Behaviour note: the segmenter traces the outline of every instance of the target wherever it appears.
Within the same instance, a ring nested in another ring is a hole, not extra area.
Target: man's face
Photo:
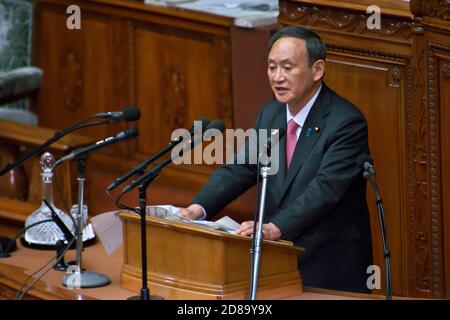
[[[307,49],[306,51],[306,41],[302,39],[290,37],[278,39],[273,45],[269,53],[268,60],[268,76],[271,87],[277,100],[282,103],[287,103],[291,110],[299,111],[308,101],[314,93],[315,84],[322,78],[323,73],[319,73],[316,64],[309,68]]]

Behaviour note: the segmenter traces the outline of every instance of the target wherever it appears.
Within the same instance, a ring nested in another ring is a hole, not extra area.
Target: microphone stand
[[[376,204],[379,216],[379,221],[380,225],[384,256],[385,260],[386,270],[386,300],[392,300],[391,270],[390,267],[390,252],[388,248],[386,233],[385,220],[384,215],[384,211],[380,192],[371,174],[365,169],[363,176],[370,184],[374,191],[376,196]]]
[[[103,286],[109,284],[110,280],[108,276],[99,273],[82,270],[81,266],[82,262],[83,238],[83,230],[84,226],[83,223],[84,191],[84,186],[87,156],[87,154],[78,158],[77,174],[78,186],[78,210],[76,232],[76,275],[75,279],[80,281],[74,285],[79,285],[80,288],[90,288]],[[73,283],[69,283],[74,279],[72,274],[69,274],[63,277],[63,285],[66,286],[73,285]]]
[[[252,256],[251,266],[250,283],[249,300],[255,300],[256,296],[257,284],[259,271],[261,251],[262,247],[262,231],[264,215],[265,203],[267,189],[268,173],[270,169],[269,165],[266,163],[261,165],[260,172],[262,180],[261,187],[261,195],[260,199],[259,210],[256,235],[254,233],[254,241],[252,241],[251,258]],[[258,163],[261,163],[260,158]]]
[[[162,296],[150,295],[149,289],[147,283],[148,274],[147,267],[147,237],[146,218],[147,196],[147,189],[150,184],[159,176],[159,172],[138,185],[139,195],[139,208],[138,212],[140,215],[141,239],[141,253],[142,285],[139,296],[133,296],[128,298],[128,300],[163,300]],[[143,172],[141,170],[140,175],[142,176]]]

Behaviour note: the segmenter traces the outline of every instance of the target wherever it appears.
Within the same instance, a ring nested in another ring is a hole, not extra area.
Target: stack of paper
[[[161,205],[157,206],[147,206],[147,215],[149,215],[165,219],[172,220],[177,220],[192,224],[198,225],[206,227],[217,230],[225,231],[230,233],[234,233],[234,232],[240,225],[230,217],[226,216],[221,219],[214,222],[210,221],[202,220],[192,220],[182,216],[179,208],[169,205]]]
[[[250,28],[277,23],[277,19],[279,11],[278,0],[145,0],[145,3],[160,6],[172,6],[197,11],[205,12],[222,16],[234,18],[234,24],[237,26]]]

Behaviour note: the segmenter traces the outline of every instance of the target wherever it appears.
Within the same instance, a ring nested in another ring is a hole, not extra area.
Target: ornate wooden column
[[[410,5],[411,11],[414,15],[413,85],[414,89],[413,102],[414,107],[413,112],[417,124],[410,141],[414,146],[414,151],[410,158],[421,181],[415,184],[420,197],[415,197],[411,194],[411,199],[417,199],[412,204],[410,215],[412,219],[409,229],[410,245],[409,249],[411,274],[408,291],[415,295],[429,293],[434,297],[450,297],[450,267],[449,260],[450,256],[449,225],[450,204],[449,199],[449,136],[448,132],[449,120],[450,95],[449,76],[450,52],[450,2],[445,0],[412,0]]]
[[[295,1],[281,0],[279,21],[284,25],[304,25],[316,31],[326,43],[328,55],[326,81],[333,89],[357,105],[368,118],[370,149],[378,170],[378,182],[384,198],[388,228],[388,240],[392,255],[393,284],[394,294],[421,297],[449,297],[450,281],[444,276],[449,273],[450,243],[447,239],[450,231],[449,214],[450,202],[449,198],[450,160],[449,152],[450,136],[444,116],[449,117],[450,88],[449,84],[450,62],[450,1],[411,0],[410,4],[395,0],[361,1],[349,0],[342,1],[312,0]],[[379,229],[372,192],[368,189],[368,201],[371,208],[372,236],[374,244],[374,261],[385,273]],[[366,22],[372,14],[365,12],[370,5],[377,5],[381,10],[381,29],[369,29]]]

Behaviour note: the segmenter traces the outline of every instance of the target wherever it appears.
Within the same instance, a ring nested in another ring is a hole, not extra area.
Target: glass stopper
[[[40,160],[40,164],[42,169],[42,171],[46,172],[48,171],[52,171],[55,165],[55,160],[52,154],[48,152],[46,152],[41,156]]]

